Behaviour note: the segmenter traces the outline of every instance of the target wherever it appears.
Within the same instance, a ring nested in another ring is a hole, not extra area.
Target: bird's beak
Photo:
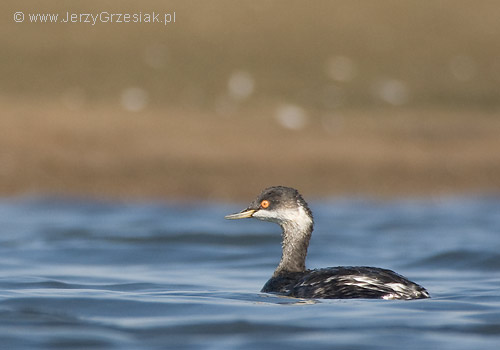
[[[236,219],[251,218],[256,211],[255,209],[250,209],[248,208],[238,213],[227,215],[226,214],[225,219],[227,219],[231,220]]]

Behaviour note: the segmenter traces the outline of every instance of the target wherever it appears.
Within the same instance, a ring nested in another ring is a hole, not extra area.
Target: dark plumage
[[[227,219],[255,218],[266,221],[278,223],[282,229],[282,256],[279,264],[270,280],[264,286],[261,292],[276,293],[292,297],[307,298],[327,298],[331,299],[362,298],[403,299],[418,299],[430,297],[427,291],[421,286],[390,270],[372,267],[333,267],[314,270],[306,270],[305,263],[309,242],[313,229],[313,216],[307,204],[297,190],[289,187],[275,186],[265,189],[249,207],[239,213],[226,216]]]

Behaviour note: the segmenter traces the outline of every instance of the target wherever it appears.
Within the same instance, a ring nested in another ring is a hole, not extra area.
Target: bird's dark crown
[[[280,186],[272,186],[264,189],[254,202],[253,201],[249,208],[256,209],[262,209],[262,201],[269,201],[269,206],[264,209],[273,210],[278,210],[280,209],[302,207],[306,211],[308,215],[312,218],[312,213],[309,208],[307,203],[296,189],[290,187]]]

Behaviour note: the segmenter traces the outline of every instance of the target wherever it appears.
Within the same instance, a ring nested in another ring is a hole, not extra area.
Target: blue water
[[[251,220],[225,221],[223,216],[243,208],[246,203],[176,202],[114,202],[83,199],[25,197],[0,199],[0,343],[2,349],[396,349],[499,349],[500,338],[500,197],[464,197],[383,201],[356,199],[309,200],[317,221],[308,255],[308,268],[341,265],[369,265],[393,269],[427,288],[433,299],[412,301],[357,300],[302,300],[263,294],[258,291],[271,275],[280,258],[280,230],[272,224]]]

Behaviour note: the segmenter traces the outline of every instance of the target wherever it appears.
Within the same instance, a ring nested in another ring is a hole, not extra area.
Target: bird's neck
[[[302,272],[306,270],[305,263],[308,247],[313,228],[313,222],[312,218],[304,209],[300,208],[294,220],[288,220],[280,223],[282,230],[282,256],[279,264],[273,275],[276,276],[289,272]]]

